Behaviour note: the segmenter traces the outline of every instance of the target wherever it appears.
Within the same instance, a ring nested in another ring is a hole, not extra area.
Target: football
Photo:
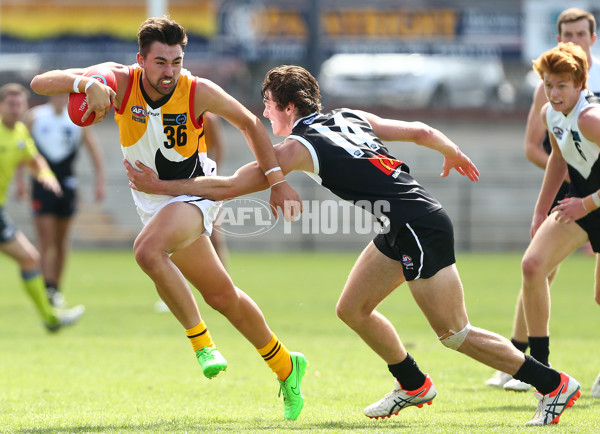
[[[91,125],[96,115],[93,113],[83,122],[80,120],[88,109],[86,94],[84,93],[70,93],[68,101],[68,113],[72,122],[77,125],[83,127]],[[83,76],[87,77],[91,77],[110,87],[115,91],[117,90],[116,78],[113,72],[109,69],[105,67],[95,67],[88,70]]]

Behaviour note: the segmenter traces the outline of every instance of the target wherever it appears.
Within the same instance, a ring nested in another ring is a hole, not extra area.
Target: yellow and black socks
[[[25,290],[33,301],[39,313],[45,322],[49,324],[55,324],[58,320],[48,300],[44,281],[39,270],[31,270],[29,271],[21,271],[21,274]]]
[[[189,329],[186,329],[186,334],[193,348],[194,352],[195,352],[205,347],[217,348],[216,347],[208,330],[203,320],[199,324]]]
[[[280,381],[284,381],[290,374],[292,370],[292,364],[289,351],[287,349],[277,338],[273,333],[271,340],[266,346],[257,350],[272,371],[276,373]]]

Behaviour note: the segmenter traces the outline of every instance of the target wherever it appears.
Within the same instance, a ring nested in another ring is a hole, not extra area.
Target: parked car
[[[511,104],[515,94],[505,75],[501,60],[497,57],[485,57],[481,58],[439,55],[409,54],[336,54],[323,62],[319,76],[321,91],[326,102],[331,102],[337,104],[358,104],[372,106],[377,105],[398,108],[455,107],[482,107],[488,105]]]

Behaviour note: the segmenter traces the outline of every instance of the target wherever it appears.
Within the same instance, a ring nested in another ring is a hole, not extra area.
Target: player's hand
[[[577,220],[583,217],[588,214],[583,205],[583,199],[575,197],[568,197],[558,201],[558,205],[555,206],[552,210],[557,221],[562,222],[567,224]]]
[[[98,202],[102,202],[104,199],[106,195],[106,190],[104,182],[98,181],[97,183],[96,181],[95,194],[95,200]]]
[[[472,181],[477,181],[479,178],[479,171],[472,161],[463,153],[457,148],[455,153],[451,155],[444,155],[443,171],[440,177],[447,177],[449,174],[451,169],[453,168],[462,175],[468,177]]]
[[[158,185],[160,181],[157,174],[150,168],[138,160],[135,161],[136,167],[131,165],[128,160],[124,159],[123,162],[125,166],[126,173],[129,179],[129,185],[132,189],[146,193],[153,194],[161,194]]]
[[[534,213],[530,230],[530,235],[532,239],[538,230],[547,217],[547,215]]]
[[[303,210],[302,202],[301,202],[299,194],[285,181],[271,187],[270,203],[273,214],[278,219],[278,207],[282,209],[284,213],[284,219],[287,221],[294,221],[298,219]]]
[[[50,171],[42,171],[36,178],[39,183],[46,189],[54,193],[58,197],[62,197],[62,189],[59,182],[56,177],[51,173],[47,173]]]
[[[115,100],[116,92],[108,86],[105,85],[94,79],[90,79],[93,80],[93,84],[88,87],[86,93],[88,108],[80,120],[83,122],[93,113],[95,113],[94,123],[98,123],[102,121],[109,112]]]

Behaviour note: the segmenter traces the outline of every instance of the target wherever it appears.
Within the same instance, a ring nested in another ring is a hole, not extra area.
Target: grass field
[[[553,432],[591,433],[600,431],[600,401],[590,397],[590,387],[600,369],[600,348],[597,336],[600,325],[600,308],[593,301],[593,258],[577,254],[564,263],[553,289],[551,360],[556,369],[567,371],[582,383],[582,396],[574,407],[566,411],[557,427],[524,428],[536,408],[533,393],[515,394],[482,385],[494,370],[441,346],[405,288],[401,287],[379,309],[390,318],[423,371],[431,374],[439,393],[432,406],[406,409],[391,419],[373,421],[363,416],[362,409],[388,392],[394,383],[384,363],[335,316],[335,302],[358,252],[353,254],[233,253],[230,270],[238,286],[250,294],[261,307],[272,329],[290,350],[304,352],[309,360],[309,374],[304,381],[305,409],[297,421],[285,422],[276,379],[253,348],[226,320],[199,300],[200,308],[216,342],[229,363],[228,371],[211,381],[204,378],[182,329],[172,315],[155,313],[152,306],[157,299],[152,283],[137,267],[129,251],[76,251],[69,261],[65,285],[69,302],[86,304],[87,312],[79,326],[48,336],[20,286],[16,266],[6,258],[0,259],[1,291],[0,316],[0,432],[72,433],[81,432],[336,432],[501,433],[549,429]],[[461,254],[458,258],[471,323],[510,336],[513,308],[520,281],[520,254]]]

